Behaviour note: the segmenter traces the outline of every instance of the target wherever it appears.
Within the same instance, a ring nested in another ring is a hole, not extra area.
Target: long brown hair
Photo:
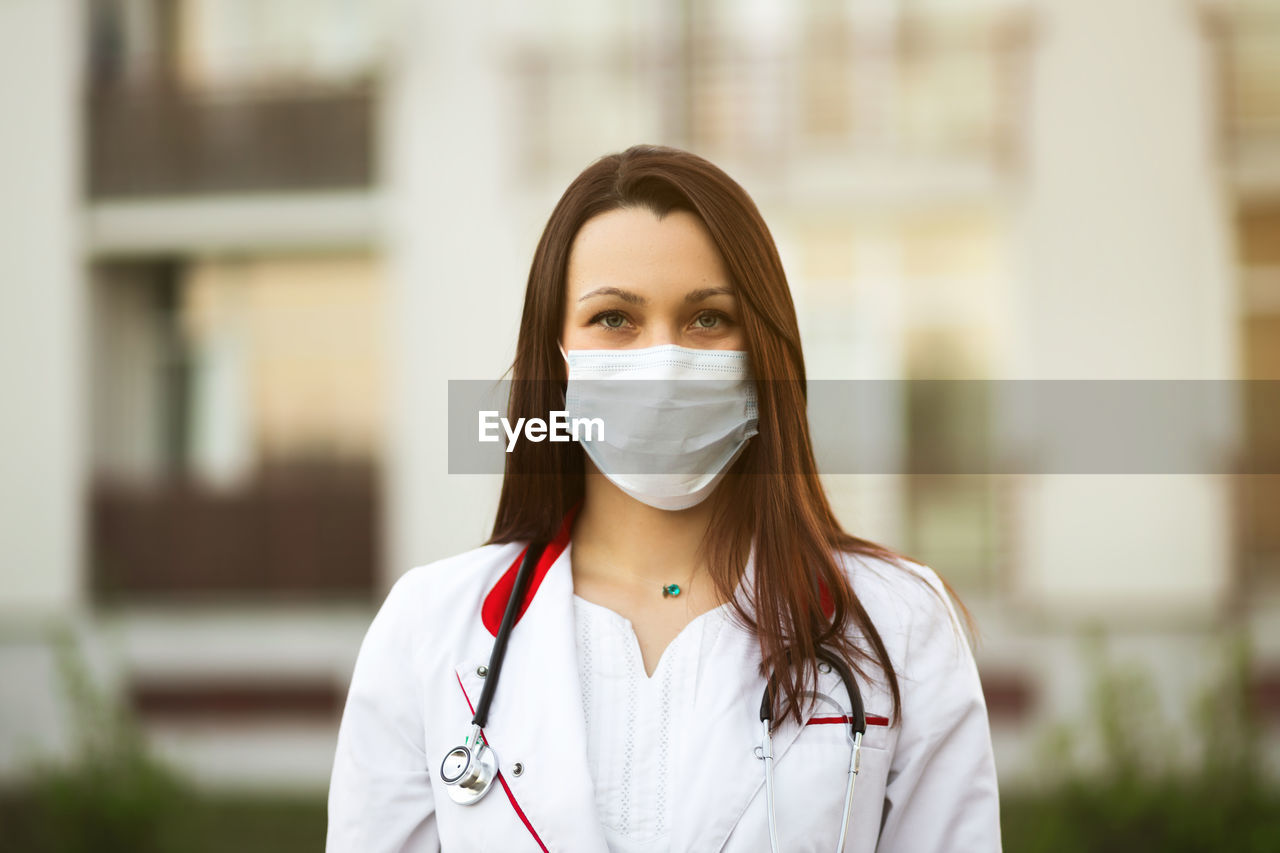
[[[806,413],[805,371],[794,304],[776,246],[756,206],[744,189],[714,164],[690,152],[665,146],[638,145],[596,160],[570,184],[555,207],[537,245],[529,275],[512,376],[508,418],[542,417],[563,408],[565,373],[558,343],[566,296],[566,272],[572,242],[583,224],[596,215],[622,207],[645,207],[661,218],[672,210],[686,210],[701,218],[719,251],[738,295],[749,360],[757,380],[759,430],[712,496],[712,517],[703,546],[711,577],[740,620],[757,634],[762,654],[762,675],[776,671],[782,714],[803,723],[802,692],[817,687],[816,646],[825,644],[842,654],[865,679],[869,662],[880,672],[893,700],[892,717],[900,715],[900,686],[885,646],[839,563],[838,551],[897,561],[905,555],[844,531],[830,508],[815,465]],[[549,540],[584,493],[584,452],[577,442],[520,442],[509,455],[490,543]],[[733,596],[754,539],[754,616]],[[869,650],[854,644],[850,633],[866,638]]]

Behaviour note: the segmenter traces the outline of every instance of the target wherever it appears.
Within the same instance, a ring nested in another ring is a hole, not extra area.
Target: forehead
[[[624,286],[635,289],[702,287],[712,285],[731,286],[725,266],[708,230],[697,216],[687,211],[673,210],[660,220],[648,208],[621,208],[597,215],[582,225],[571,246],[567,274],[569,299],[589,288],[604,285]]]

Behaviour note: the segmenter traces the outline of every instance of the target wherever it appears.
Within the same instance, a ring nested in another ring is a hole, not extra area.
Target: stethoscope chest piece
[[[452,801],[462,805],[470,805],[479,801],[489,790],[497,774],[498,764],[494,751],[481,739],[472,737],[470,745],[459,745],[446,755],[441,765],[440,776]]]

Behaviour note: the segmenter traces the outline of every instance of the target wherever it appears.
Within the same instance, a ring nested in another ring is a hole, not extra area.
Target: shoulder
[[[885,778],[885,817],[882,821],[877,849],[887,851],[1000,850],[999,796],[989,722],[979,674],[969,642],[945,585],[932,568],[906,558],[899,562],[849,553],[843,557],[857,595],[883,641],[899,683],[902,711],[890,744],[891,754]]]
[[[412,567],[402,574],[393,584],[388,592],[384,606],[391,605],[416,609],[455,605],[459,600],[469,600],[489,589],[522,551],[524,542],[483,545],[455,555]]]
[[[394,636],[397,647],[411,646],[417,651],[440,645],[442,641],[464,636],[480,624],[480,608],[485,594],[521,553],[523,543],[486,544],[449,557],[412,567],[395,580],[381,603],[370,627],[370,634],[381,633]]]
[[[893,561],[875,556],[842,551],[839,556],[848,575],[854,591],[894,662],[901,667],[925,651],[962,657],[972,657],[964,626],[945,584],[931,567],[907,558]]]

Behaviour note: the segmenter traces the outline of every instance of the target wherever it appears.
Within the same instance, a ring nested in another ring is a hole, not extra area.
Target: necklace
[[[685,587],[677,583],[669,583],[661,585],[660,589],[663,598],[675,598],[681,595],[687,586],[692,583],[692,577]],[[640,576],[629,573],[624,573],[629,577],[639,580],[644,580]]]

